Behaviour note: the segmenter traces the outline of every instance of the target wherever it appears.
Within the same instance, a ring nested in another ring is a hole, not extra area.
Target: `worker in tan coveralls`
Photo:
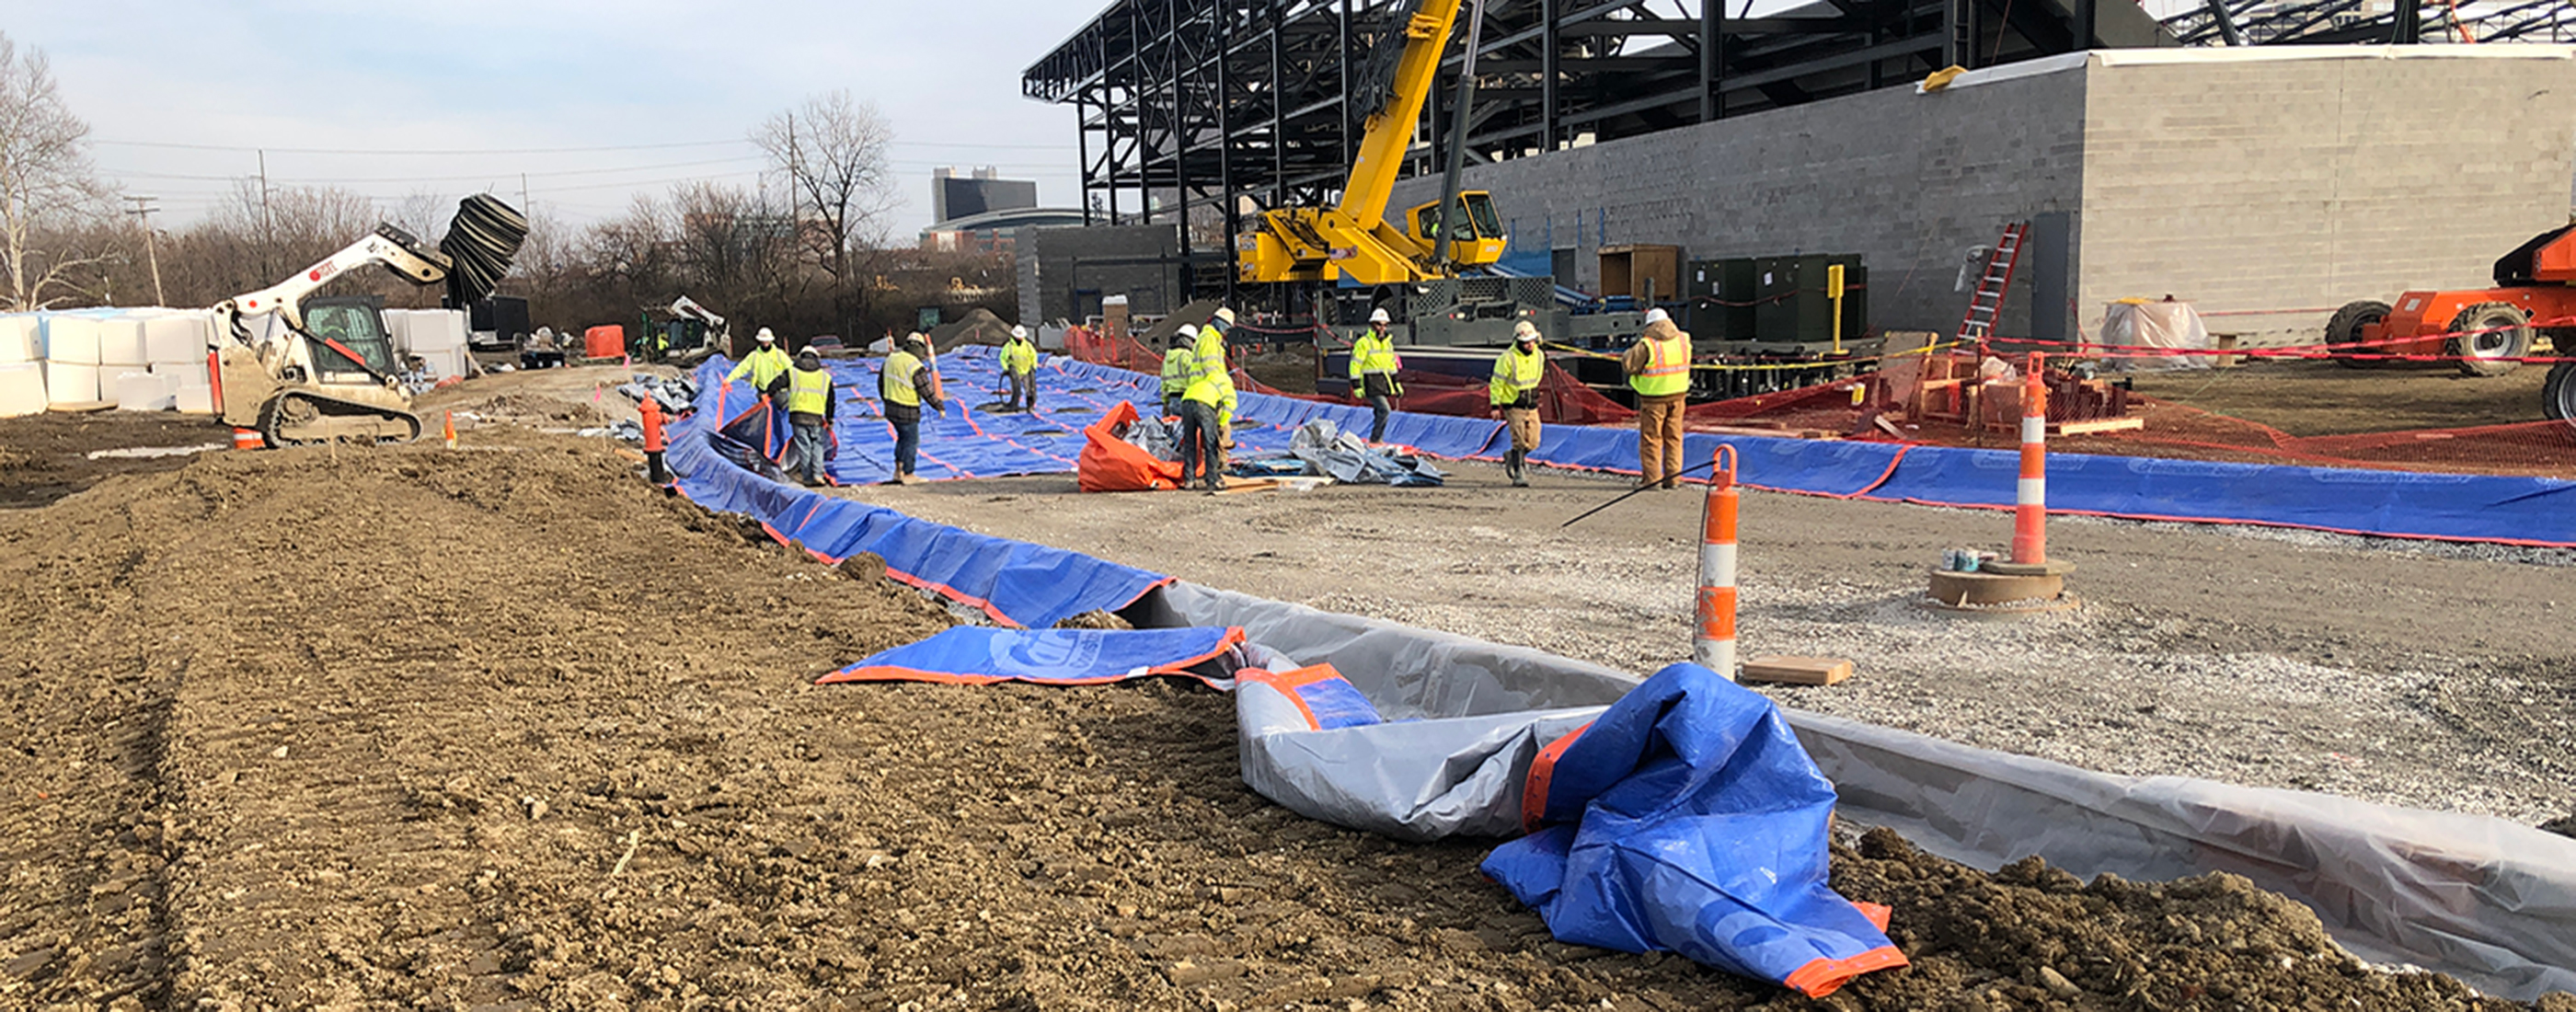
[[[1638,402],[1640,488],[1675,489],[1682,462],[1684,408],[1690,380],[1690,336],[1673,324],[1663,309],[1649,311],[1645,332],[1622,356],[1622,366]]]

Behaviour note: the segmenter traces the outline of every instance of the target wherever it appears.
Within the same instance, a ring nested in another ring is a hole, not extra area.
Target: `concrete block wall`
[[[2184,63],[2122,53],[2097,58],[2087,71],[2080,302],[2087,331],[2097,334],[2106,301],[2171,294],[2196,302],[2216,331],[2271,331],[2276,339],[2313,339],[2333,307],[2361,298],[2388,300],[2410,288],[2487,286],[2492,262],[2532,235],[2568,222],[2568,182],[2576,176],[2576,56],[2569,46],[2332,47],[2257,61],[2201,53]]]
[[[1020,299],[1023,321],[1048,322],[1061,318],[1077,324],[1085,321],[1075,300],[1076,291],[1096,291],[1102,296],[1126,295],[1137,314],[1161,314],[1185,302],[1178,268],[1168,263],[1119,262],[1179,256],[1179,236],[1175,226],[1167,225],[1075,226],[1022,229],[1018,244]]]
[[[2005,223],[2050,211],[2077,212],[2082,192],[2084,73],[2072,64],[2061,70],[1928,95],[1895,88],[1467,169],[1466,186],[1492,190],[1500,215],[1515,226],[1515,242],[1540,243],[1551,218],[1557,246],[1571,244],[1578,214],[1584,221],[1576,285],[1598,289],[1597,246],[1602,243],[1675,243],[1691,259],[1807,253],[1861,253],[1871,270],[1871,319],[1882,328],[1956,330],[1969,296],[1953,288],[1966,248],[1994,243]],[[2026,257],[2007,300],[2004,332],[2028,333],[2032,279],[2041,268]],[[1393,207],[1437,199],[1434,176],[1400,183]]]

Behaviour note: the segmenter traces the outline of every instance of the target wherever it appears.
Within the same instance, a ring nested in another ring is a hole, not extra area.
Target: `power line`
[[[281,153],[302,154],[414,156],[518,155],[597,152],[719,146],[752,143],[745,138],[719,141],[676,142],[649,144],[554,148],[500,149],[350,149],[260,148],[249,146],[114,140],[92,140],[94,144],[114,146],[245,152],[264,150]]]
[[[503,172],[499,175],[522,174],[533,178],[589,175],[731,164],[750,160],[761,156],[739,156],[731,158],[604,168],[516,173]],[[379,183],[472,181],[491,178],[492,173],[425,177],[274,177],[275,182],[295,184]],[[205,181],[223,181],[244,178],[240,176],[215,176],[108,170],[107,174],[142,178]]]

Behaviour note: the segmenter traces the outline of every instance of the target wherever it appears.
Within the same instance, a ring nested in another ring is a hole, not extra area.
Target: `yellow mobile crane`
[[[1252,230],[1237,236],[1238,280],[1255,283],[1334,281],[1337,273],[1365,285],[1400,284],[1456,276],[1457,268],[1492,264],[1501,258],[1506,241],[1488,191],[1457,192],[1450,244],[1440,243],[1443,209],[1438,200],[1409,209],[1401,229],[1383,219],[1397,174],[1461,6],[1461,0],[1416,0],[1398,13],[1403,29],[1379,44],[1402,46],[1382,87],[1363,88],[1364,93],[1382,95],[1385,101],[1366,117],[1364,135],[1338,204],[1328,208],[1283,208],[1263,212]],[[1475,45],[1471,36],[1461,96],[1471,94]],[[1455,136],[1451,148],[1462,150],[1463,136]],[[1456,156],[1448,178],[1454,188]]]

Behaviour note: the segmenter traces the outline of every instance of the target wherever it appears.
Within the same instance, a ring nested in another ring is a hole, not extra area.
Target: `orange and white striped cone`
[[[1732,680],[1736,678],[1736,565],[1739,492],[1735,485],[1737,456],[1731,445],[1719,446],[1704,508],[1703,542],[1700,548],[1696,632],[1693,647],[1693,661]]]
[[[233,448],[237,450],[258,449],[265,447],[265,440],[257,430],[251,428],[235,427],[233,431]]]
[[[2045,489],[2045,448],[2047,388],[2042,379],[2043,355],[2034,352],[2029,359],[2022,399],[2021,451],[2010,562],[2021,565],[2042,565],[2046,564],[2045,539],[2046,494]]]

